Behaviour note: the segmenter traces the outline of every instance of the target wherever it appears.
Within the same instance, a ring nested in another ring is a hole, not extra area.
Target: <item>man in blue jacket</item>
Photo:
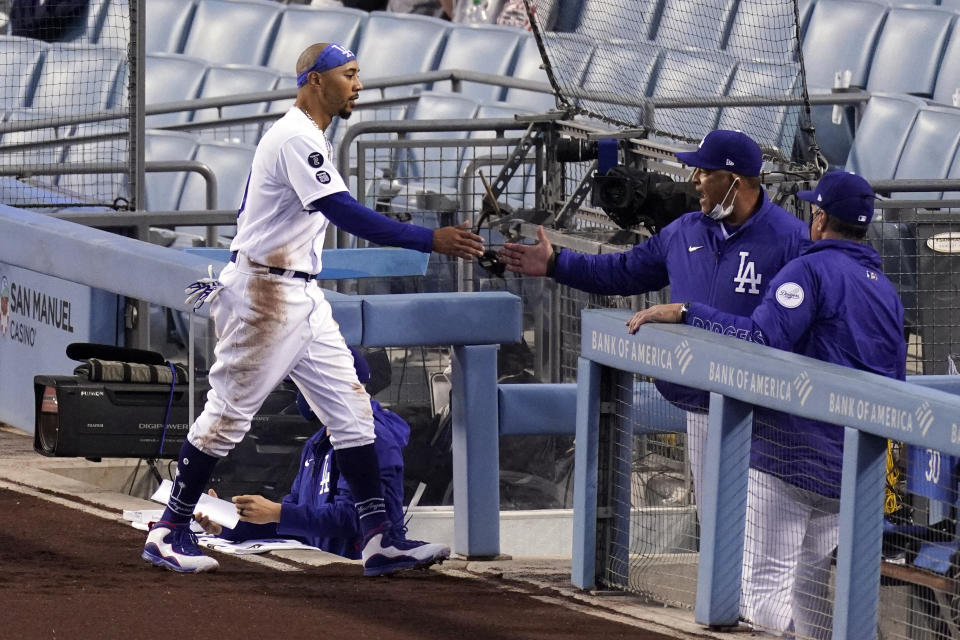
[[[678,160],[696,169],[690,178],[701,196],[701,210],[684,214],[644,242],[621,254],[587,255],[564,249],[555,250],[540,227],[537,245],[506,244],[501,256],[509,270],[531,276],[551,276],[559,282],[591,293],[610,295],[632,295],[655,291],[669,285],[672,301],[690,300],[712,305],[726,312],[748,315],[761,301],[772,276],[810,244],[807,228],[801,220],[769,201],[759,179],[762,162],[761,148],[751,139],[740,131],[714,130],[705,137],[696,151],[677,153]],[[708,393],[658,380],[657,387],[666,399],[687,410],[687,454],[697,494],[702,483],[702,453],[706,441]]]
[[[232,541],[281,537],[297,539],[306,544],[352,559],[361,558],[361,535],[354,498],[346,481],[339,471],[326,428],[322,426],[305,444],[302,450],[299,471],[287,495],[278,503],[259,495],[241,495],[232,498],[240,515],[240,522],[235,529],[221,528],[200,513],[196,519],[208,532]],[[405,530],[403,519],[403,450],[409,439],[410,427],[403,419],[371,399],[376,437],[375,444],[380,466],[380,478],[388,519],[398,531]],[[370,368],[359,351],[351,347],[358,379],[363,385],[370,380]],[[318,420],[302,397],[298,395],[298,407],[307,419]]]
[[[812,203],[811,238],[815,243],[774,277],[761,304],[748,316],[728,313],[698,302],[654,306],[634,315],[628,323],[631,334],[646,322],[681,322],[829,362],[901,380],[905,379],[904,310],[894,287],[881,270],[881,258],[871,247],[861,244],[873,215],[874,194],[867,181],[848,172],[826,173],[813,191],[802,191],[797,196]],[[788,631],[791,623],[797,635],[824,639],[830,636],[831,610],[827,597],[831,555],[838,538],[838,518],[844,430],[840,426],[761,409],[755,411],[748,496],[741,611],[746,619],[776,631]]]

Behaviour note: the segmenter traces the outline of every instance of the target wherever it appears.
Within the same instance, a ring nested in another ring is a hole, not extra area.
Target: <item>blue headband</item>
[[[300,88],[307,83],[307,77],[310,72],[315,72],[322,73],[328,70],[344,65],[351,61],[356,60],[355,53],[336,44],[328,44],[318,55],[313,65],[297,76],[297,86]]]

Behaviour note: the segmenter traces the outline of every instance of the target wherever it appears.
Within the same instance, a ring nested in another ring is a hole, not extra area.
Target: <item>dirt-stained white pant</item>
[[[189,442],[204,452],[219,457],[225,456],[246,434],[253,418],[271,391],[288,375],[294,381],[317,416],[328,429],[335,449],[371,444],[375,439],[369,395],[358,380],[349,351],[319,286],[300,278],[269,274],[267,268],[251,265],[240,255],[237,264],[230,263],[219,276],[225,287],[211,303],[211,314],[215,322],[217,336],[216,359],[209,376],[211,386],[203,411],[193,424],[188,434]]]

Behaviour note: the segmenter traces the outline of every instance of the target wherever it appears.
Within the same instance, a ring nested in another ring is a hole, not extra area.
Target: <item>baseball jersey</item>
[[[558,282],[592,293],[611,295],[631,295],[655,291],[669,285],[671,300],[677,302],[703,302],[723,311],[748,316],[761,301],[771,278],[789,261],[810,245],[808,228],[802,221],[769,201],[765,192],[761,191],[762,202],[759,208],[745,223],[728,235],[720,223],[697,211],[685,214],[663,228],[660,232],[626,252],[602,255],[589,255],[563,250],[558,254],[554,276]],[[708,407],[709,394],[703,391],[657,380],[657,387],[663,396],[687,409]]]
[[[328,195],[347,191],[347,187],[334,165],[331,148],[322,131],[297,107],[293,107],[268,130],[257,146],[237,220],[237,233],[231,244],[231,250],[240,252],[254,263],[309,273],[321,272],[321,255],[325,232],[329,222],[323,214],[311,207],[312,203]]]
[[[225,529],[220,536],[233,541],[279,537],[294,538],[329,552],[353,559],[361,557],[359,545],[361,534],[353,496],[348,485],[339,472],[327,432],[323,429],[314,434],[305,444],[302,450],[299,471],[288,494],[282,500],[280,522],[268,525],[253,525],[242,521],[235,529]],[[401,418],[371,399],[376,437],[374,445],[379,459],[381,484],[388,518],[396,528],[403,528],[403,462],[402,451],[409,439],[410,426]]]
[[[881,270],[881,257],[870,247],[846,240],[821,240],[783,268],[772,280],[762,302],[749,317],[722,312],[703,304],[691,304],[685,323],[833,363],[901,380],[905,379],[906,344],[904,338],[904,310],[894,287]],[[833,498],[839,498],[844,431],[843,427],[759,408],[755,413],[751,459],[751,467],[773,474],[794,485]]]

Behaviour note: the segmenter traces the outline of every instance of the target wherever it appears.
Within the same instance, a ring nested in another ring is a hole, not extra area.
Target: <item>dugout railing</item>
[[[904,383],[688,327],[648,325],[632,336],[626,332],[627,311],[597,310],[583,313],[583,336],[578,381],[573,582],[584,589],[597,586],[607,564],[625,561],[626,548],[607,543],[630,528],[629,504],[597,496],[603,474],[623,473],[623,464],[615,462],[605,469],[599,469],[601,433],[607,441],[630,440],[629,425],[618,424],[612,407],[616,404],[620,375],[635,373],[711,391],[711,398],[704,484],[695,616],[698,622],[712,626],[736,625],[738,620],[746,496],[753,406],[767,407],[801,416],[846,425],[840,512],[840,540],[836,557],[833,638],[874,638],[877,630],[883,520],[885,458],[888,439],[953,455],[960,453],[958,437],[960,398],[941,389],[960,392],[960,386],[949,376],[923,376]],[[733,372],[729,377],[715,374],[721,366]],[[750,379],[763,379],[764,385],[750,387]],[[769,394],[770,387],[795,392]],[[615,549],[613,558],[600,555],[603,550]]]

